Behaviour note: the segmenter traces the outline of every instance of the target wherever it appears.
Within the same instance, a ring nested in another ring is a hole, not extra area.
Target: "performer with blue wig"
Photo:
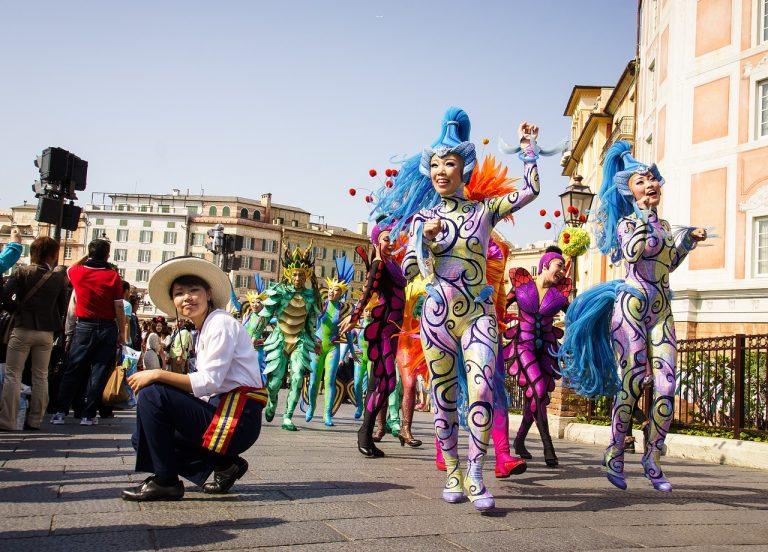
[[[466,197],[465,188],[477,164],[474,144],[469,142],[470,119],[462,109],[450,108],[443,119],[441,136],[430,147],[405,162],[392,187],[378,192],[376,210],[393,222],[393,235],[408,225],[409,240],[402,266],[407,279],[412,281],[419,273],[427,280],[426,293],[420,325],[420,335],[425,358],[430,371],[435,415],[435,432],[446,463],[447,481],[442,494],[445,501],[455,503],[468,497],[478,511],[487,511],[495,506],[494,498],[483,482],[482,466],[487,453],[493,421],[493,381],[499,348],[499,334],[492,293],[486,277],[486,255],[492,230],[496,224],[533,200],[539,193],[536,140],[538,128],[527,123],[520,124],[521,157],[525,167],[523,185],[518,189],[506,178],[507,190],[501,195],[479,199]],[[458,449],[459,422],[456,405],[459,370],[467,371],[468,391],[467,423],[470,434],[466,477],[459,466]]]
[[[664,180],[655,164],[649,166],[633,159],[628,142],[620,141],[609,148],[604,161],[602,185],[599,196],[597,243],[600,251],[616,263],[624,259],[627,270],[626,278],[597,285],[576,297],[566,314],[566,332],[559,353],[565,383],[586,397],[613,396],[612,437],[603,459],[608,480],[619,489],[627,489],[624,473],[624,454],[625,438],[632,422],[632,412],[645,382],[652,383],[654,389],[646,451],[641,460],[645,475],[656,490],[667,492],[673,488],[657,463],[673,416],[676,358],[676,342],[668,275],[677,268],[697,243],[708,238],[705,228],[683,227],[673,233],[668,222],[659,218],[657,212]]]

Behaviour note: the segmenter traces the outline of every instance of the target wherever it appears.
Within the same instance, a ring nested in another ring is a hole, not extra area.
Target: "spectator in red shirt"
[[[87,378],[85,402],[80,425],[92,425],[96,424],[96,414],[104,387],[115,363],[117,347],[126,341],[122,280],[112,265],[107,262],[110,252],[110,242],[103,239],[95,239],[88,245],[88,258],[69,268],[68,275],[74,289],[75,315],[77,320],[65,371],[63,375],[56,403],[56,411],[50,423],[62,425],[83,379]]]

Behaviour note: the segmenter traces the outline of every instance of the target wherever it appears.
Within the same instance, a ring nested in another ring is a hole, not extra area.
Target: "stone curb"
[[[666,440],[667,456],[710,463],[768,470],[768,443],[763,443],[722,438],[676,434],[669,434]],[[610,440],[610,427],[571,422],[566,422],[560,431],[551,430],[552,436],[579,443],[602,446],[607,446]],[[510,437],[513,438],[522,418],[520,415],[510,415]],[[531,429],[530,434],[538,434],[534,423]],[[552,423],[554,417],[550,415],[550,425],[558,425]]]

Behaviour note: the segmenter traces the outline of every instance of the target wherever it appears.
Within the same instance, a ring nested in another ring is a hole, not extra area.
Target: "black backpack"
[[[131,348],[140,352],[142,343],[141,332],[137,315],[135,313],[131,313],[129,323],[130,338],[131,342]]]

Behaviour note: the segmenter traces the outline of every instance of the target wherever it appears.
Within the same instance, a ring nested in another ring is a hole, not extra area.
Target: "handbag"
[[[125,379],[125,367],[121,364],[116,366],[109,377],[102,393],[102,404],[117,404],[125,402],[129,399],[129,394],[124,385]]]
[[[53,274],[53,270],[49,270],[46,274],[41,277],[38,281],[25,295],[20,302],[18,302],[15,309],[12,313],[4,309],[0,314],[0,338],[3,344],[8,344],[15,322],[16,313],[21,309],[22,305],[32,297]]]

